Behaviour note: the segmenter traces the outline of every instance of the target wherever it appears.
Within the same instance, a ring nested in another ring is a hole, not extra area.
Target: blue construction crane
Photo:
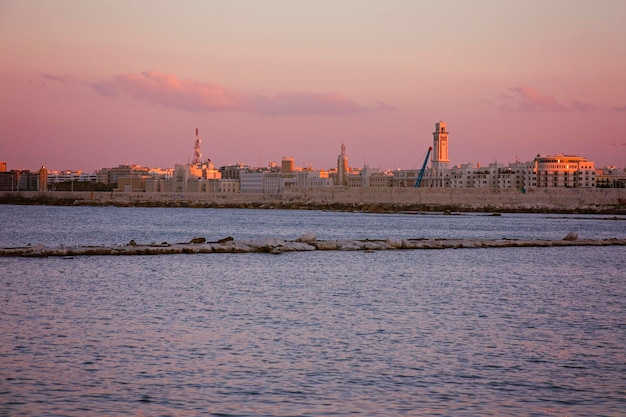
[[[429,147],[428,151],[425,158],[417,179],[414,186],[416,188],[420,187],[426,167],[431,150],[432,152],[432,147]]]

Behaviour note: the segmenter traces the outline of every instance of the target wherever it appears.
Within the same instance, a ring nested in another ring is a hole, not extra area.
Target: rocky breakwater
[[[278,238],[265,238],[246,241],[239,241],[229,237],[213,242],[208,242],[203,237],[194,238],[188,242],[171,244],[166,242],[159,243],[141,244],[133,241],[121,246],[63,246],[52,247],[39,244],[22,247],[0,248],[0,256],[43,257],[63,257],[109,255],[149,255],[226,253],[257,253],[280,254],[288,252],[317,251],[365,251],[427,249],[460,249],[493,248],[579,246],[608,246],[613,245],[626,246],[626,239],[608,239],[596,240],[580,239],[569,234],[562,240],[475,239],[448,239],[422,238],[404,239],[391,237],[386,239],[357,239],[317,240],[315,233],[309,233],[295,240],[286,240]]]

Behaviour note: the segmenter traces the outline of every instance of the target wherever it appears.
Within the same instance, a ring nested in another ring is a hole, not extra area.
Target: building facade
[[[537,155],[533,162],[534,186],[538,188],[562,187],[575,188],[589,188],[595,186],[595,174],[594,163],[582,157],[570,155],[557,154],[552,156],[545,156]]]

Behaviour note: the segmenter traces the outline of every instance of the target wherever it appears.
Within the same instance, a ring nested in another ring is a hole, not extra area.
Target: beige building
[[[619,168],[615,166],[607,166],[601,169],[596,169],[596,176],[595,174],[596,186],[598,188],[626,188],[626,168]]]
[[[289,173],[293,173],[295,170],[295,162],[294,158],[289,157],[283,157],[281,163],[281,172],[286,174]]]
[[[119,165],[118,167],[108,168],[103,168],[96,173],[96,181],[105,184],[118,184],[118,188],[120,188],[118,182],[119,178],[126,177],[148,175],[150,168],[142,167],[138,165]]]
[[[125,192],[147,192],[147,183],[152,180],[153,180],[153,176],[141,175],[131,176],[122,177],[118,178],[117,185],[117,190]]]
[[[552,156],[543,156],[537,155],[533,162],[533,172],[535,176],[534,186],[538,188],[555,187],[582,187],[587,188],[595,186],[595,174],[594,163],[578,156],[557,154]]]

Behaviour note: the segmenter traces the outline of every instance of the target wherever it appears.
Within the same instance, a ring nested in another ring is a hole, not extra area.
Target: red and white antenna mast
[[[202,156],[200,149],[201,140],[198,135],[198,128],[196,128],[196,136],[194,150],[194,156],[192,161],[192,165],[200,165]]]

